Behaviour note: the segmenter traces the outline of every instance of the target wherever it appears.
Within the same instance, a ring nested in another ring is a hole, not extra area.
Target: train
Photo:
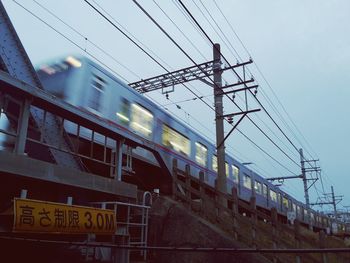
[[[173,159],[177,159],[179,167],[183,167],[188,163],[191,167],[191,174],[198,177],[199,171],[203,171],[205,182],[214,187],[217,174],[217,164],[216,147],[204,137],[170,114],[150,100],[130,87],[103,67],[83,55],[70,55],[37,66],[36,70],[45,90],[75,106],[88,111],[122,128],[135,136],[140,136],[146,140],[153,142],[166,167],[167,173],[171,175]],[[319,223],[325,218],[312,209],[308,209],[305,205],[235,159],[226,153],[225,160],[227,183],[227,191],[230,192],[232,187],[236,187],[240,199],[248,202],[252,195],[256,197],[256,203],[259,208],[269,210],[274,206],[279,213],[286,216],[291,212],[302,222]],[[133,151],[134,158],[147,162],[148,167],[160,167],[161,165],[150,151],[136,147]],[[147,180],[158,181],[151,178],[147,176]],[[66,127],[68,134],[70,128]]]

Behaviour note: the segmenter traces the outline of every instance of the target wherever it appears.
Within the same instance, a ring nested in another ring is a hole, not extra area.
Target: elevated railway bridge
[[[188,166],[181,176],[175,161],[173,171],[168,170],[157,150],[154,143],[84,109],[76,107],[54,96],[43,89],[34,69],[1,2],[0,3],[0,113],[1,127],[0,174],[2,182],[0,188],[0,260],[5,256],[14,259],[23,260],[28,257],[41,254],[43,262],[57,262],[49,256],[61,254],[60,246],[64,244],[71,249],[62,254],[73,259],[77,255],[69,254],[70,250],[78,251],[85,261],[96,261],[127,262],[135,258],[146,261],[148,250],[153,249],[147,244],[149,210],[152,204],[152,190],[158,188],[161,194],[166,194],[186,204],[190,211],[200,203],[201,208],[207,198],[214,198],[214,207],[221,211],[216,191],[208,186],[202,186],[203,180],[202,175],[191,179]],[[230,206],[223,209],[227,217],[227,208],[244,216],[253,214],[250,206],[238,200],[233,191],[233,197],[226,197]],[[158,165],[154,165],[134,154],[132,150],[139,147],[153,154]],[[321,221],[314,229],[322,230],[330,227],[331,222]],[[278,219],[277,215],[265,218],[261,215],[255,218],[272,221]],[[64,128],[68,126],[77,132],[68,134]],[[200,76],[188,73],[189,81]],[[13,249],[26,252],[16,255],[12,254]],[[131,247],[146,248],[132,252]],[[237,228],[237,214],[232,221]],[[44,240],[57,246],[46,246]],[[146,87],[134,85],[141,90]],[[200,64],[204,69],[208,64]],[[237,232],[233,238],[239,238]],[[42,241],[37,246],[35,241]],[[180,84],[185,79],[179,79]],[[158,247],[153,250],[162,250]]]

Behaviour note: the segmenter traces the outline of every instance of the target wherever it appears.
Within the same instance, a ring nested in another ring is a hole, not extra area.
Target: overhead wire
[[[206,16],[194,0],[192,0],[192,1],[212,28],[222,41],[231,53],[235,59],[237,59],[230,48],[231,47],[236,53],[240,59],[242,62],[242,60],[237,51],[233,46],[229,40],[226,35],[222,30],[220,26],[217,23],[209,11],[206,7],[201,0],[200,1],[200,2],[207,13],[218,28],[225,39],[223,39],[216,29],[214,27]],[[290,150],[289,148],[277,135],[261,118],[258,114],[255,113],[255,115],[271,133],[289,150],[291,154],[295,155],[296,154],[295,152]],[[237,97],[238,97],[242,100],[243,100],[241,96],[240,97],[238,93]]]
[[[272,121],[277,127],[284,136],[290,143],[295,149],[298,153],[299,150],[284,132],[276,122],[260,101],[253,93],[249,88],[248,91],[249,92],[250,92],[260,106],[269,117]],[[215,44],[211,39],[209,36],[201,26],[196,19],[184,4],[182,0],[178,0],[179,2],[185,10],[191,17],[193,20],[198,26],[215,48]],[[231,67],[231,65],[224,55],[221,53],[218,49],[218,52],[220,52],[221,56],[230,67]],[[243,82],[240,75],[232,68],[232,70],[242,82]],[[245,85],[245,86],[247,85],[243,83]],[[134,1],[136,0],[132,0]]]
[[[131,36],[135,41],[136,42],[151,54],[172,70],[174,69],[165,61],[154,52],[146,45],[140,41],[137,37],[128,30],[120,23],[104,8],[98,3],[94,0],[90,0],[97,6],[107,15],[109,16],[111,20],[116,23],[119,27]],[[197,89],[190,85],[190,86],[198,92],[200,93]],[[202,54],[201,54],[204,58],[205,59],[204,55]],[[138,78],[141,79],[141,77]],[[179,27],[178,29],[180,30]]]
[[[254,61],[254,64],[260,74],[275,98],[287,117],[294,127],[303,138],[306,143],[316,156],[318,155],[315,153],[303,134],[298,128],[283,105],[278,97],[272,88],[272,87],[260,68],[258,64]],[[220,7],[215,0],[213,2],[226,22],[233,33],[240,43],[241,45],[249,56],[252,57],[251,53],[249,51],[243,42],[234,29],[232,25],[229,21],[226,16],[223,12]],[[268,96],[264,94],[267,101],[270,102],[271,107],[276,109],[275,113],[280,117],[281,121],[285,123],[286,128],[291,132],[294,137],[300,144],[300,145],[304,145],[301,142],[286,122],[285,122],[283,117],[279,113],[277,109],[272,102]],[[311,158],[313,159],[312,155],[309,153],[306,147],[303,147]],[[237,55],[239,56],[238,52]]]
[[[62,19],[53,13],[51,10],[44,6],[42,4],[35,0],[31,0],[35,3],[40,7],[58,20],[73,31],[74,32],[84,39],[101,52],[109,57],[115,62],[119,65],[121,66],[134,76],[138,78],[142,78],[138,75],[128,67],[126,66],[114,57],[109,53],[107,52],[102,48],[98,45],[93,42],[77,30]]]
[[[116,28],[117,28],[119,32],[120,31],[122,30],[115,25],[114,25],[112,21],[110,20],[104,15],[88,1],[87,0],[83,0],[98,13]],[[293,172],[283,165],[264,150],[254,142],[250,139],[248,140],[254,145],[260,150],[261,150],[266,154],[269,156],[278,163],[289,172],[293,173]],[[205,104],[214,111],[216,110],[210,105],[201,99],[200,100]],[[186,85],[182,84],[183,85],[193,94],[198,97],[198,95],[194,93],[191,89],[189,89]],[[249,138],[241,132],[240,133],[247,139]],[[169,72],[164,66],[160,66],[164,69],[169,73]],[[126,35],[125,32],[121,33],[125,36]],[[141,48],[142,51],[145,52],[145,50]],[[130,37],[126,37],[130,40],[131,40]],[[135,41],[131,41],[135,44],[136,44]],[[157,64],[160,65],[160,64],[157,60]],[[151,60],[155,60],[154,58]],[[148,55],[150,56],[149,52]],[[137,46],[139,46],[138,44]]]
[[[238,52],[234,47],[231,42],[221,28],[213,17],[211,13],[204,4],[202,0],[200,0],[200,2],[206,12],[210,17],[211,19],[215,24],[218,29],[221,33],[223,35],[224,39],[221,36],[211,23],[199,6],[196,2],[196,1],[192,0],[192,1],[197,8],[211,27],[221,40],[233,56],[238,62],[238,60],[235,55],[236,54],[233,54],[232,50],[234,50],[241,62],[242,61],[243,61]],[[254,113],[254,117],[255,115],[262,123],[275,137],[278,140],[290,151],[290,153],[296,156],[296,153],[289,148],[277,135],[261,118],[258,114]],[[242,100],[244,100],[238,94],[237,98],[238,97]],[[249,69],[248,70],[249,73],[252,74]],[[251,57],[249,53],[247,54]]]
[[[201,55],[204,60],[208,60],[205,56],[192,41],[189,37],[188,38],[181,29],[170,17],[163,9],[155,0],[152,0],[155,4],[161,11],[171,22],[186,39],[197,52]]]
[[[139,45],[145,48],[145,50],[146,50],[159,60],[165,65],[170,68],[172,67],[164,60],[160,57],[154,52],[144,43],[143,43],[133,34],[124,26],[120,23],[101,5],[96,1],[94,0],[90,0],[97,6],[106,14],[123,30],[133,38],[134,38],[135,41],[139,43]],[[139,79],[141,79],[140,76]]]
[[[73,42],[70,40],[60,32],[52,28],[56,32],[64,37],[73,44],[75,45],[82,50],[83,50],[89,55],[98,61],[103,65],[105,66],[112,71],[117,75],[126,81],[128,81],[125,79],[112,69],[106,65],[101,61],[99,60],[91,54],[85,50],[80,46],[74,42]],[[38,19],[45,23],[46,22],[40,19],[40,18],[36,16],[27,9],[22,6],[19,4],[21,7],[25,9],[25,10],[33,15]],[[65,24],[73,30],[75,30],[67,24],[62,21],[61,22]],[[89,40],[89,42],[95,46],[96,47],[99,47],[94,45],[94,43]],[[114,62],[116,62],[122,66],[124,67],[120,62],[116,61]],[[135,74],[136,73],[128,71],[131,73],[135,75]],[[19,3],[15,1],[14,1],[17,5]],[[98,48],[101,52],[103,50],[99,48]],[[50,27],[52,26],[48,25],[46,25]],[[58,19],[60,18],[55,17]],[[84,37],[83,35],[80,36]],[[77,30],[76,33],[78,33]],[[35,0],[33,1],[36,2]],[[109,53],[104,53],[107,54]]]
[[[225,40],[224,40],[211,24],[209,20],[207,19],[205,15],[200,8],[196,3],[196,2],[192,0],[192,1],[200,11],[206,20],[210,25],[223,42],[227,47],[228,47],[227,42],[230,46],[235,52],[242,62],[242,59],[237,51],[233,46],[229,40],[226,35],[222,30],[220,26],[218,25],[216,21],[211,14],[202,1],[200,0],[200,2],[207,13],[218,28],[223,36],[224,36]],[[234,54],[232,52],[230,48],[229,47],[228,49],[235,58],[236,58]],[[247,52],[250,57],[251,57],[250,53]],[[270,130],[274,135],[276,134]],[[213,42],[209,40],[212,44]],[[259,119],[263,122],[260,118]]]
[[[97,61],[110,70],[115,74],[122,79],[127,82],[127,80],[113,69],[103,62],[90,52],[88,51],[77,43],[72,40],[47,22],[35,14],[27,8],[21,4],[16,1],[17,0],[12,0],[12,1],[34,17],[41,22],[51,29],[64,38],[79,49],[84,52]]]
[[[194,23],[186,12],[184,12],[180,5],[177,3],[178,2],[174,0],[172,1],[177,9],[179,9],[185,18],[190,24],[194,26],[194,27],[198,32],[202,37],[203,35],[203,39],[205,39],[207,43],[211,45],[209,41],[207,40],[205,36],[198,28]],[[236,130],[240,133],[241,131],[238,129]],[[237,52],[237,56],[239,57],[239,55]],[[269,159],[265,159],[268,161],[269,163]],[[259,115],[258,118],[260,119]],[[272,166],[274,165],[272,164],[271,164]],[[242,60],[241,57],[240,59]]]
[[[197,66],[199,65],[192,59],[192,58],[169,34],[142,6],[135,0],[133,0],[133,1],[140,10],[159,28],[173,43],[178,49],[180,49],[183,54],[193,63]],[[295,164],[299,167],[301,166],[296,162],[269,137],[261,128],[256,125],[254,121],[251,120],[248,115],[248,118],[258,129],[260,131],[288,158]],[[238,104],[237,104],[231,99],[232,102],[242,111]],[[198,67],[204,74],[208,76],[208,74],[203,70],[199,67]],[[216,85],[211,78],[209,78],[213,83],[215,87]],[[210,38],[208,36],[208,39],[212,42]],[[204,31],[202,33],[206,34]],[[213,45],[214,47],[214,42]],[[229,65],[228,61],[227,62]],[[246,137],[248,136],[243,136]]]
[[[152,1],[157,5],[157,6],[163,13],[171,22],[181,33],[191,44],[191,45],[195,47],[193,43],[184,33],[176,24],[165,12],[155,0]],[[186,100],[180,102],[185,102],[190,100],[194,100],[193,99],[189,99],[187,100]],[[264,122],[265,127],[267,127],[271,132],[271,130]],[[203,54],[201,53],[203,52],[198,52],[203,56],[201,57],[205,58]],[[286,147],[286,145],[280,140],[282,144],[283,143]],[[198,51],[200,51],[197,48],[195,49]],[[277,136],[275,137],[278,139],[279,139]]]

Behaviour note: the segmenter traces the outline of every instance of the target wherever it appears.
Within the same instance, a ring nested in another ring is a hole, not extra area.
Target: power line
[[[109,57],[115,62],[119,65],[123,67],[125,69],[130,73],[135,76],[135,77],[140,78],[140,76],[136,74],[136,73],[116,59],[109,53],[93,42],[88,39],[87,37],[82,34],[77,30],[73,27],[64,21],[47,8],[35,0],[32,1],[34,2],[43,9],[58,20],[73,31],[88,42],[100,51]]]
[[[228,47],[226,43],[226,41],[230,44],[231,48],[235,51],[239,58],[242,60],[238,53],[231,43],[228,39],[226,35],[221,29],[209,11],[205,6],[201,0],[200,1],[202,5],[208,14],[220,31],[226,40],[227,41],[224,40],[211,24],[197,4],[192,0],[192,1],[200,11],[210,25],[216,33],[225,44]],[[211,43],[213,44],[213,41],[209,38],[207,34],[204,33],[204,30],[203,32]],[[259,104],[264,108],[265,112],[269,115],[269,114],[259,101],[258,99]],[[299,150],[293,145],[293,144],[290,140],[289,141],[297,151]],[[202,31],[203,29],[199,24],[198,22],[198,26]],[[275,122],[275,124],[279,129],[279,127]],[[294,137],[300,142],[296,136]],[[284,132],[280,129],[280,130],[282,133]],[[231,51],[229,48],[227,49],[230,51]],[[227,63],[229,62],[225,59]],[[248,55],[250,55],[248,51]],[[272,133],[275,135],[273,131]],[[272,106],[274,106],[273,103]],[[272,117],[270,116],[269,116],[270,118]],[[272,121],[274,121],[273,118]],[[282,120],[283,122],[283,117]],[[286,136],[285,137],[288,139]]]
[[[134,41],[124,32],[109,19],[104,15],[95,7],[94,7],[89,1],[85,0],[84,1],[99,14],[123,34],[125,36],[144,52],[147,52],[142,48]],[[286,166],[283,165],[269,154],[244,134],[240,131],[239,132],[259,149],[261,150],[267,155],[278,163],[284,168],[290,172],[293,173],[293,172],[289,170]],[[204,103],[212,110],[215,112],[215,109],[206,102],[201,98],[194,92],[186,86],[187,85],[181,84],[184,86],[193,94],[197,97]],[[156,61],[156,63],[169,73],[169,71],[154,58],[148,53],[146,54],[151,57],[153,61]],[[181,50],[187,54],[188,58],[192,60],[190,56],[173,40]],[[171,38],[169,34],[168,35],[164,29],[163,28],[164,33],[165,33]],[[157,23],[155,20],[153,22]]]
[[[303,138],[306,143],[309,147],[314,153],[317,156],[308,142],[304,136],[300,131],[288,113],[269,83],[265,76],[256,62],[254,60],[254,64],[258,71],[269,88],[277,101],[288,118],[294,127]],[[215,0],[214,1],[214,3],[217,8],[228,25],[246,52],[250,57],[252,57],[250,53],[234,29],[231,23],[230,23],[225,15]],[[286,127],[293,135],[296,140],[302,145],[301,141],[298,138],[289,126],[284,120],[283,117],[279,114],[277,109],[269,98],[270,97],[266,96],[266,100],[271,102],[271,106],[276,109],[275,114],[280,115],[280,119],[285,123]],[[307,148],[303,147],[311,157],[313,159],[311,154],[308,152]]]
[[[133,0],[133,1],[142,12],[160,29],[173,43],[177,48],[181,50],[184,55],[193,63],[197,66],[199,66],[198,65],[186,51],[170,36],[167,32],[150,14],[135,0]],[[261,132],[286,156],[299,167],[301,166],[296,162],[284,151],[255,123],[248,115],[248,118],[258,129]],[[230,98],[231,101],[242,111],[238,104],[237,104]],[[214,44],[204,31],[203,32],[212,43],[214,47]],[[211,78],[208,78],[214,83],[212,84],[216,85]],[[208,76],[205,71],[204,73]],[[229,62],[225,59],[227,63]],[[200,66],[198,68],[201,70]]]
[[[145,44],[143,43],[134,35],[125,27],[120,23],[105,9],[97,2],[94,0],[90,0],[96,5],[106,14],[122,29],[132,37],[142,46],[147,50],[155,57],[168,67],[171,68],[171,66],[154,52]],[[138,78],[141,79],[141,77]]]
[[[128,82],[124,77],[119,74],[114,70],[104,63],[91,53],[72,40],[61,32],[45,21],[41,18],[25,7],[19,3],[15,0],[11,0],[15,3],[38,20],[43,23],[48,27],[60,35],[76,47],[84,52],[110,70],[119,77],[125,81]]]
[[[153,0],[153,1],[162,12],[171,22],[179,31],[186,39],[192,46],[202,57],[203,59],[207,60],[203,53],[199,50],[197,46],[192,42],[190,38],[188,38],[180,28],[170,17],[160,6],[155,0]]]
[[[240,59],[242,62],[242,60],[237,51],[233,46],[229,40],[226,35],[222,30],[213,17],[202,1],[200,0],[200,2],[206,11],[207,13],[220,31],[222,35],[223,35],[225,39],[222,38],[218,32],[214,27],[206,16],[194,0],[191,1],[196,5],[196,6],[206,20],[212,28],[220,38],[226,46],[236,60],[236,57],[232,52],[230,48],[231,47],[235,52]],[[259,115],[255,113],[254,115],[258,118],[271,133],[295,156],[297,156],[296,153],[291,151],[288,146],[286,146],[284,142],[278,137],[274,131],[272,131],[270,127],[263,121]],[[241,98],[239,95],[237,96],[240,98]],[[209,45],[211,45],[210,42]],[[230,47],[228,45],[229,43]]]
[[[99,10],[87,0],[83,0],[93,9],[107,21],[123,35],[135,45],[141,50],[152,60],[157,64],[163,69],[166,70],[166,68],[158,61],[143,48],[135,41],[130,37],[119,27],[114,23]]]
[[[298,153],[299,150],[289,138],[283,131],[269,113],[256,96],[248,89],[248,90],[253,96],[261,107],[262,107],[265,112],[277,127],[285,137],[291,144],[295,149]],[[191,13],[188,9],[183,3],[182,0],[178,0],[187,13],[189,14],[194,21],[212,44],[214,47],[214,43],[208,35],[200,25],[196,19]],[[222,53],[221,55],[227,64],[231,67],[231,65],[224,55]],[[241,81],[242,81],[240,76],[236,73],[234,69],[232,69],[233,71]],[[136,0],[132,0],[134,1]]]
[[[95,57],[91,55],[87,52],[88,54],[97,60],[102,64],[111,70],[116,74],[125,80],[125,79],[113,70],[99,60]],[[56,16],[54,16],[67,26],[73,30],[81,36],[84,37],[84,36],[77,31],[75,31],[72,27],[67,24],[62,20],[60,19]],[[100,51],[103,51],[101,48]],[[116,62],[119,64],[121,63]],[[82,49],[81,46],[80,49]],[[85,50],[84,50],[85,52],[87,51]],[[90,42],[92,43],[91,40]],[[109,53],[104,53],[107,54]],[[60,33],[58,32],[60,34],[62,33]],[[85,39],[87,39],[86,37]],[[55,31],[57,32],[56,30]]]
[[[134,45],[137,40],[138,43],[139,41],[139,46],[143,46],[144,48],[144,50],[142,49],[141,49],[142,51],[147,50],[146,49],[156,57],[164,64],[170,68],[172,69],[173,68],[158,56],[149,48],[138,39],[129,31],[124,27],[115,19],[114,19],[112,15],[107,12],[104,8],[93,0],[91,1],[93,2],[104,12],[119,26],[119,32],[121,29],[123,30],[133,37],[136,41],[134,43],[133,41]],[[187,86],[183,84],[186,88],[196,96],[199,98],[200,97],[196,95],[198,94],[193,93]],[[161,66],[165,71],[169,72],[162,64]],[[100,15],[100,11],[99,13],[95,7],[94,10],[98,12]],[[198,92],[200,93],[199,91],[191,86],[194,89]],[[111,23],[111,21],[107,21],[110,23]],[[208,104],[204,102],[205,101],[202,101],[206,104]],[[132,38],[128,38],[129,40]],[[151,54],[147,54],[148,56]],[[116,27],[116,25],[113,26]],[[139,77],[140,79],[142,78],[140,77]],[[91,3],[90,6],[91,8]]]

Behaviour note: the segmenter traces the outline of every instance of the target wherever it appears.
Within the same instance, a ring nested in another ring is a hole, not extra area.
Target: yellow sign
[[[114,234],[116,230],[116,218],[115,211],[90,207],[76,206],[57,203],[25,199],[14,199],[14,226],[13,230],[17,232],[55,233],[74,234],[86,233],[109,234]]]

